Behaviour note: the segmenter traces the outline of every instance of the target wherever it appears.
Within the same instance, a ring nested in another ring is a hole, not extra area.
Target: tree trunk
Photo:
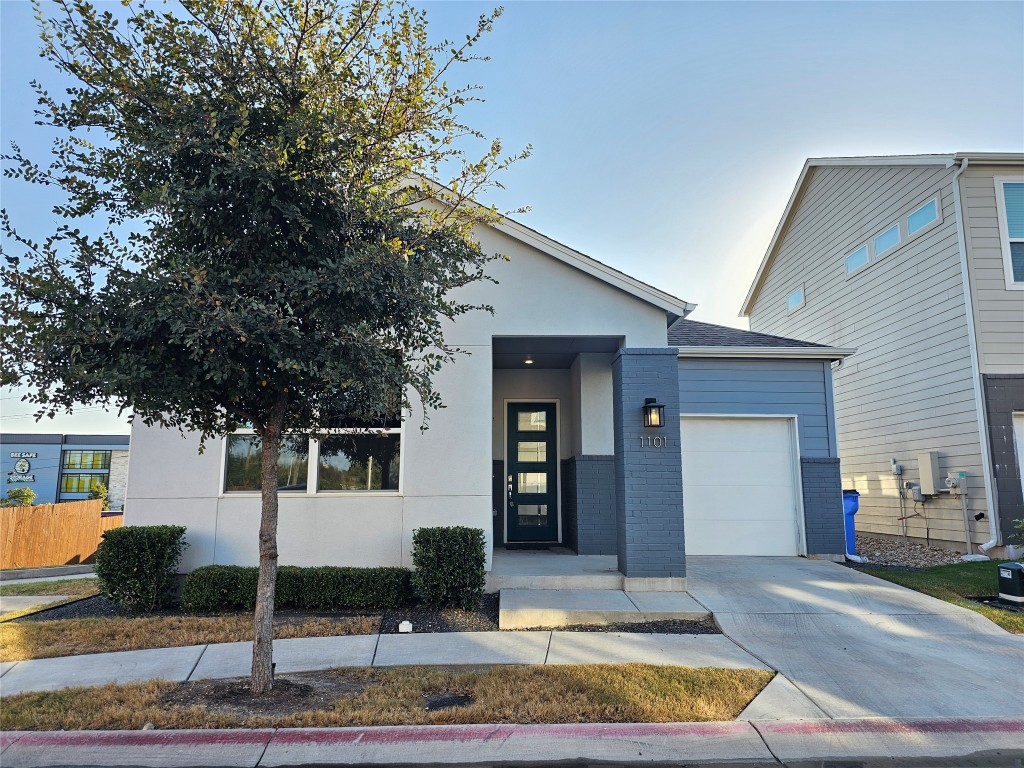
[[[273,621],[276,577],[278,564],[277,534],[279,501],[278,494],[278,461],[286,401],[283,397],[272,410],[262,435],[261,482],[262,505],[259,538],[259,569],[255,609],[254,636],[251,676],[251,691],[253,695],[262,695],[273,688],[272,666],[273,660]]]

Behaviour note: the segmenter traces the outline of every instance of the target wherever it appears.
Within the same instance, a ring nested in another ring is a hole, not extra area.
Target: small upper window
[[[867,246],[862,246],[846,257],[846,269],[847,273],[851,273],[868,263],[869,259]]]
[[[898,245],[900,242],[899,224],[895,224],[881,234],[874,238],[875,255],[878,256]]]
[[[908,235],[912,235],[919,231],[938,219],[938,199],[932,199],[911,213],[907,219],[907,227]]]
[[[790,312],[804,306],[804,290],[803,286],[801,286],[790,293],[787,297],[787,307]]]
[[[1008,258],[1006,276],[1008,285],[1024,284],[1024,182],[1008,181],[1002,183],[1002,212],[1005,216],[1005,233],[1008,252],[1004,258]]]

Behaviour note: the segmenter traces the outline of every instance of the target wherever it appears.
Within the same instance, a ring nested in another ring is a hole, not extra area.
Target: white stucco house
[[[308,455],[285,455],[280,507],[279,550],[281,564],[410,565],[412,533],[421,526],[462,525],[485,529],[490,547],[559,544],[581,554],[615,555],[628,589],[676,589],[683,585],[686,552],[842,556],[842,510],[829,365],[850,351],[687,321],[695,305],[628,276],[507,218],[477,232],[484,249],[510,257],[493,263],[489,273],[498,283],[480,282],[465,289],[468,302],[493,305],[495,312],[467,315],[446,329],[448,342],[469,352],[435,378],[447,407],[430,415],[429,430],[420,432],[421,413],[413,412],[359,456],[309,447]],[[188,527],[184,570],[211,563],[256,564],[259,495],[245,466],[251,446],[244,434],[210,446],[200,455],[198,437],[136,423],[133,428],[126,525],[177,523]],[[645,405],[653,405],[661,425],[645,425]]]

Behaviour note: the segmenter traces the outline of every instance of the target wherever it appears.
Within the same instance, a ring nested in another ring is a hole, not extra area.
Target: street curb
[[[258,766],[374,764],[401,765],[451,764],[528,765],[571,761],[640,764],[802,763],[807,761],[921,759],[947,760],[984,754],[992,765],[1013,765],[1024,757],[1024,718],[965,718],[824,720],[681,723],[519,725],[503,724],[432,726],[386,726],[308,729],[145,731],[10,732],[0,734],[4,768],[67,765],[107,767],[145,764],[168,766]]]

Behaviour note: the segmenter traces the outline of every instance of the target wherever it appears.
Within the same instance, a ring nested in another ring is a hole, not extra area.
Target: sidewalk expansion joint
[[[274,728],[268,737],[258,758],[253,764],[253,768],[258,768],[262,762],[270,745],[277,735],[280,729],[278,728]]]
[[[785,764],[774,752],[771,748],[760,729],[759,729],[754,721],[748,721],[749,724],[761,740],[765,748],[776,762],[777,764],[785,766]]]
[[[542,664],[547,665],[554,632],[553,630],[549,632],[549,636],[547,645],[544,660]]]
[[[381,638],[381,634],[382,633],[378,632],[374,647],[374,650],[371,659],[370,667],[373,668],[375,665],[376,654],[378,650],[379,644]]]
[[[0,677],[2,677],[16,667],[20,662],[20,660],[13,662],[10,667],[0,672]]]
[[[209,644],[204,645],[202,650],[197,658],[195,663],[189,673],[185,678],[185,682],[191,681],[192,676],[195,672],[200,662],[204,655],[206,650],[209,648]]]

